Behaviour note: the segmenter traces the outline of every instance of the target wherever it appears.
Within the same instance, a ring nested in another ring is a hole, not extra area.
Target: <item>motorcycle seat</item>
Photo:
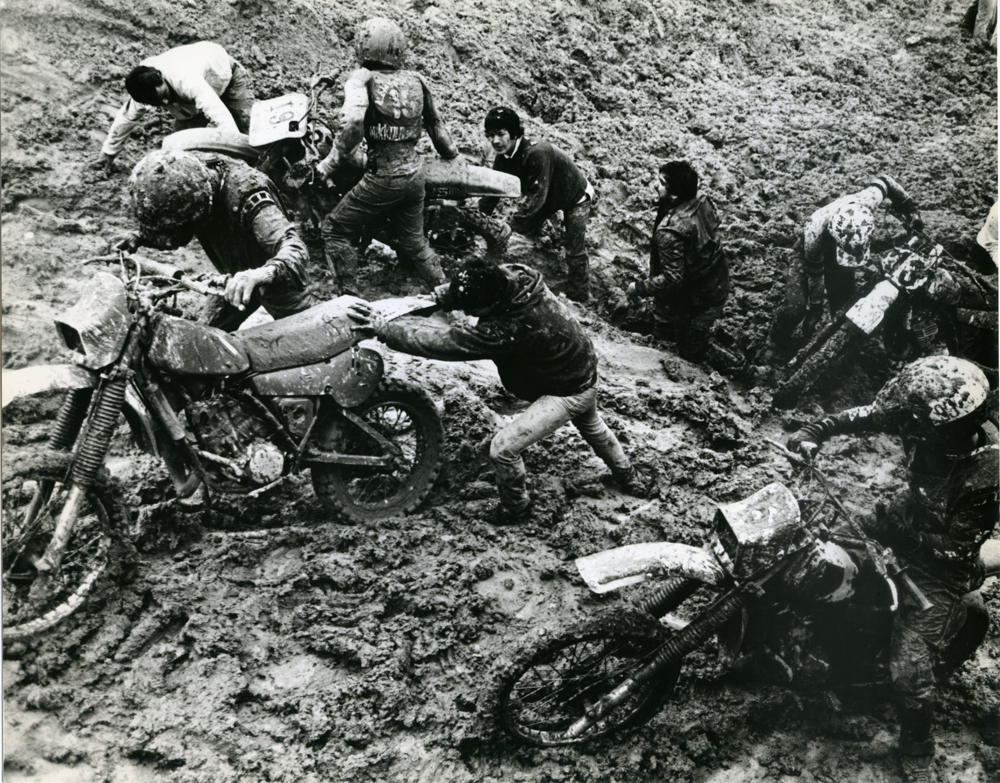
[[[285,318],[233,333],[229,335],[234,344],[248,356],[252,371],[260,373],[314,364],[340,354],[359,342],[360,338],[351,330],[354,323],[346,312],[353,303],[364,303],[364,300],[349,296],[341,296]]]

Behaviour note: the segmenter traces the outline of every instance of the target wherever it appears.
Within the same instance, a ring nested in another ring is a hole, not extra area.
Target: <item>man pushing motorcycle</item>
[[[445,281],[440,264],[424,233],[425,174],[415,147],[425,129],[440,157],[450,161],[459,154],[442,119],[438,116],[428,84],[418,72],[402,69],[407,44],[401,28],[390,20],[379,17],[362,22],[356,34],[356,52],[361,67],[351,73],[345,84],[343,126],[328,156],[317,165],[316,172],[326,179],[348,158],[364,139],[367,143],[366,174],[331,211],[321,226],[327,262],[335,268],[339,293],[355,292],[358,258],[352,240],[366,224],[392,210],[393,216],[390,244],[402,260],[412,263],[423,280],[432,287]]]
[[[904,772],[908,781],[929,781],[935,745],[932,729],[936,686],[935,666],[957,666],[972,654],[985,636],[990,621],[979,590],[984,578],[979,552],[997,524],[998,474],[996,426],[986,419],[996,404],[985,375],[973,363],[950,356],[925,357],[910,364],[880,390],[873,403],[805,425],[789,438],[787,447],[811,459],[824,441],[832,435],[877,432],[901,435],[907,457],[909,486],[865,522],[868,533],[891,548],[933,606],[924,611],[905,593],[893,627],[890,668],[900,729],[899,749]]]
[[[276,319],[298,313],[320,302],[311,292],[307,250],[294,225],[286,218],[275,186],[265,174],[234,158],[219,154],[168,149],[149,152],[135,167],[129,179],[132,211],[139,223],[139,230],[119,244],[119,248],[132,251],[143,245],[163,250],[177,249],[196,237],[216,269],[229,276],[223,297],[212,297],[206,304],[200,320],[227,331],[234,330],[261,305]]]

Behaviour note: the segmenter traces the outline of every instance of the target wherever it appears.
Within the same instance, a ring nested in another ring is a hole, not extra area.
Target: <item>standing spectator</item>
[[[436,109],[428,85],[418,72],[402,69],[407,44],[402,31],[393,21],[379,17],[362,22],[356,34],[356,53],[361,67],[350,74],[345,85],[344,125],[329,155],[317,165],[317,173],[327,180],[342,163],[348,161],[363,138],[367,143],[367,168],[361,181],[336,205],[321,226],[327,262],[336,270],[338,292],[356,292],[357,254],[352,242],[363,226],[392,210],[389,244],[402,260],[413,264],[424,281],[432,287],[445,281],[440,264],[424,233],[425,177],[416,145],[425,129],[439,155],[446,160],[458,157],[458,151]]]
[[[651,295],[654,299],[654,335],[660,339],[675,340],[679,356],[693,362],[701,362],[710,354],[712,327],[722,313],[729,289],[729,270],[725,251],[718,238],[719,219],[713,202],[706,195],[698,196],[698,175],[687,161],[672,161],[661,165],[657,185],[658,207],[653,229],[649,278],[628,285],[627,293],[630,299]]]
[[[522,200],[520,207],[511,220],[512,229],[524,235],[537,234],[546,220],[560,210],[563,214],[567,271],[566,297],[578,302],[587,302],[590,296],[589,277],[589,262],[586,250],[586,230],[594,198],[594,189],[580,170],[566,153],[546,141],[533,141],[524,137],[524,130],[518,114],[510,108],[496,107],[487,113],[484,123],[485,133],[495,151],[494,170],[516,175],[521,182]],[[480,199],[479,208],[483,213],[492,214],[500,198],[488,197]]]
[[[896,181],[888,176],[880,176],[861,191],[841,197],[814,212],[805,226],[803,234],[803,258],[790,266],[787,277],[784,304],[778,311],[772,330],[772,339],[779,350],[790,348],[792,334],[800,322],[803,339],[807,340],[814,333],[823,313],[824,298],[828,301],[831,312],[834,316],[848,307],[855,297],[855,269],[867,263],[870,256],[870,244],[875,225],[875,209],[887,199],[891,199],[891,209],[899,214],[909,229],[920,230],[923,225],[914,201]]]
[[[164,106],[176,119],[175,130],[208,126],[229,132],[248,133],[250,112],[254,99],[247,71],[219,44],[204,41],[174,48],[144,60],[126,76],[125,85],[130,97],[118,112],[102,148],[99,164],[108,170],[125,141],[150,107]]]

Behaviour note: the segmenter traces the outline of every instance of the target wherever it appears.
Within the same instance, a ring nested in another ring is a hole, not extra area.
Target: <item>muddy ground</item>
[[[409,62],[428,74],[444,117],[468,157],[488,161],[480,119],[496,102],[517,106],[529,130],[571,151],[600,194],[589,236],[596,295],[590,306],[569,305],[592,331],[602,356],[601,409],[632,455],[660,475],[654,498],[641,501],[605,487],[603,465],[568,427],[527,451],[528,470],[542,501],[530,523],[518,528],[491,527],[481,516],[495,496],[488,458],[489,435],[519,409],[488,363],[445,364],[385,353],[391,376],[417,380],[438,400],[448,435],[446,466],[429,499],[415,515],[358,528],[326,519],[306,478],[211,523],[150,508],[169,495],[165,471],[119,437],[112,461],[132,510],[125,524],[135,555],[119,562],[80,615],[41,639],[3,649],[4,779],[10,783],[62,781],[213,783],[244,781],[774,781],[898,781],[893,713],[880,694],[801,695],[724,676],[708,652],[682,676],[675,701],[642,729],[584,749],[539,751],[513,747],[490,733],[481,695],[494,663],[519,643],[623,599],[590,596],[574,568],[573,558],[620,544],[659,540],[701,543],[717,501],[736,500],[792,472],[763,442],[818,414],[867,401],[896,368],[876,347],[862,352],[834,386],[782,412],[769,405],[773,374],[761,372],[757,384],[704,371],[643,336],[643,313],[622,314],[620,290],[645,268],[656,165],[674,157],[693,161],[723,217],[735,284],[719,334],[756,364],[802,221],[823,199],[856,189],[881,171],[895,176],[918,200],[929,232],[956,254],[966,255],[997,191],[996,57],[974,45],[960,25],[966,6],[952,0],[719,0],[710,4],[675,0],[356,3],[337,0],[0,0],[0,162],[2,166],[2,364],[7,369],[66,359],[51,326],[52,316],[73,303],[87,274],[79,260],[107,251],[110,239],[131,227],[125,211],[127,171],[171,129],[164,113],[132,138],[110,179],[90,167],[123,94],[122,77],[143,57],[180,43],[217,39],[253,72],[259,98],[301,89],[312,72],[342,73],[352,65],[351,29],[361,19],[380,13],[401,21],[412,46]],[[943,689],[936,774],[942,781],[1000,781],[1000,586],[986,585],[993,622],[988,643]],[[901,486],[898,443],[882,436],[831,442],[822,461],[855,509],[869,509]],[[376,246],[362,271],[363,292],[372,299],[418,291],[419,284]],[[515,237],[510,258],[540,267],[557,291],[563,280],[557,228],[537,242]],[[194,246],[161,259],[201,271],[205,256]],[[8,416],[4,445],[37,437],[31,427]],[[877,239],[885,242],[902,228],[886,215]]]

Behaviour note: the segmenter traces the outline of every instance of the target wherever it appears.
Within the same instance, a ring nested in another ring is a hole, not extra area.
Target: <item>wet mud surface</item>
[[[740,499],[776,479],[797,488],[794,472],[765,442],[820,414],[869,401],[896,367],[875,345],[863,350],[832,385],[783,412],[769,404],[776,371],[762,371],[756,383],[705,371],[648,337],[649,313],[624,309],[620,290],[646,270],[655,169],[663,159],[690,158],[719,207],[731,255],[734,286],[719,333],[758,365],[801,223],[824,199],[857,189],[878,173],[892,174],[917,199],[929,233],[957,255],[968,255],[997,189],[996,58],[975,47],[959,26],[966,7],[952,2],[650,2],[513,4],[416,1],[405,4],[276,0],[188,1],[6,0],[0,4],[2,363],[5,369],[66,360],[51,319],[74,303],[89,272],[80,260],[107,252],[111,238],[128,231],[126,173],[171,128],[166,115],[156,115],[129,141],[111,178],[90,167],[123,96],[122,77],[144,56],[199,39],[217,39],[251,70],[259,98],[304,88],[314,69],[343,74],[353,65],[353,24],[379,12],[401,20],[411,42],[410,62],[429,76],[440,110],[466,155],[486,161],[480,118],[499,101],[522,109],[529,130],[571,151],[600,194],[588,236],[596,295],[587,306],[566,303],[592,332],[602,358],[599,406],[632,457],[658,476],[653,498],[636,499],[610,488],[605,467],[569,426],[524,454],[537,505],[525,525],[501,528],[483,520],[496,495],[488,454],[490,437],[523,406],[501,389],[491,363],[446,364],[381,351],[390,377],[416,381],[435,398],[446,426],[446,462],[430,497],[414,515],[359,527],[330,522],[303,475],[252,504],[227,504],[209,521],[158,505],[172,493],[164,468],[135,449],[123,430],[112,446],[111,467],[123,486],[126,540],[86,608],[50,634],[3,649],[4,779],[13,783],[68,781],[223,783],[230,781],[629,781],[886,783],[899,780],[893,712],[881,691],[797,693],[726,673],[712,641],[685,665],[674,700],[642,728],[579,749],[537,750],[518,747],[496,734],[486,712],[489,677],[520,644],[641,594],[592,596],[575,570],[574,558],[618,545],[661,540],[701,544],[717,503]],[[1000,588],[994,579],[985,588],[993,624],[986,644],[942,689],[935,774],[949,783],[1000,780]],[[903,484],[899,443],[874,436],[830,441],[821,462],[851,509],[863,513]],[[362,294],[372,299],[420,292],[419,280],[376,245],[361,266]],[[536,241],[514,236],[508,258],[539,267],[557,292],[565,278],[558,225]],[[43,438],[38,405],[5,412],[3,447],[23,446]],[[205,255],[195,246],[155,257],[190,270],[207,270]],[[875,238],[886,245],[903,227],[886,213]],[[446,272],[461,258],[444,256]]]

